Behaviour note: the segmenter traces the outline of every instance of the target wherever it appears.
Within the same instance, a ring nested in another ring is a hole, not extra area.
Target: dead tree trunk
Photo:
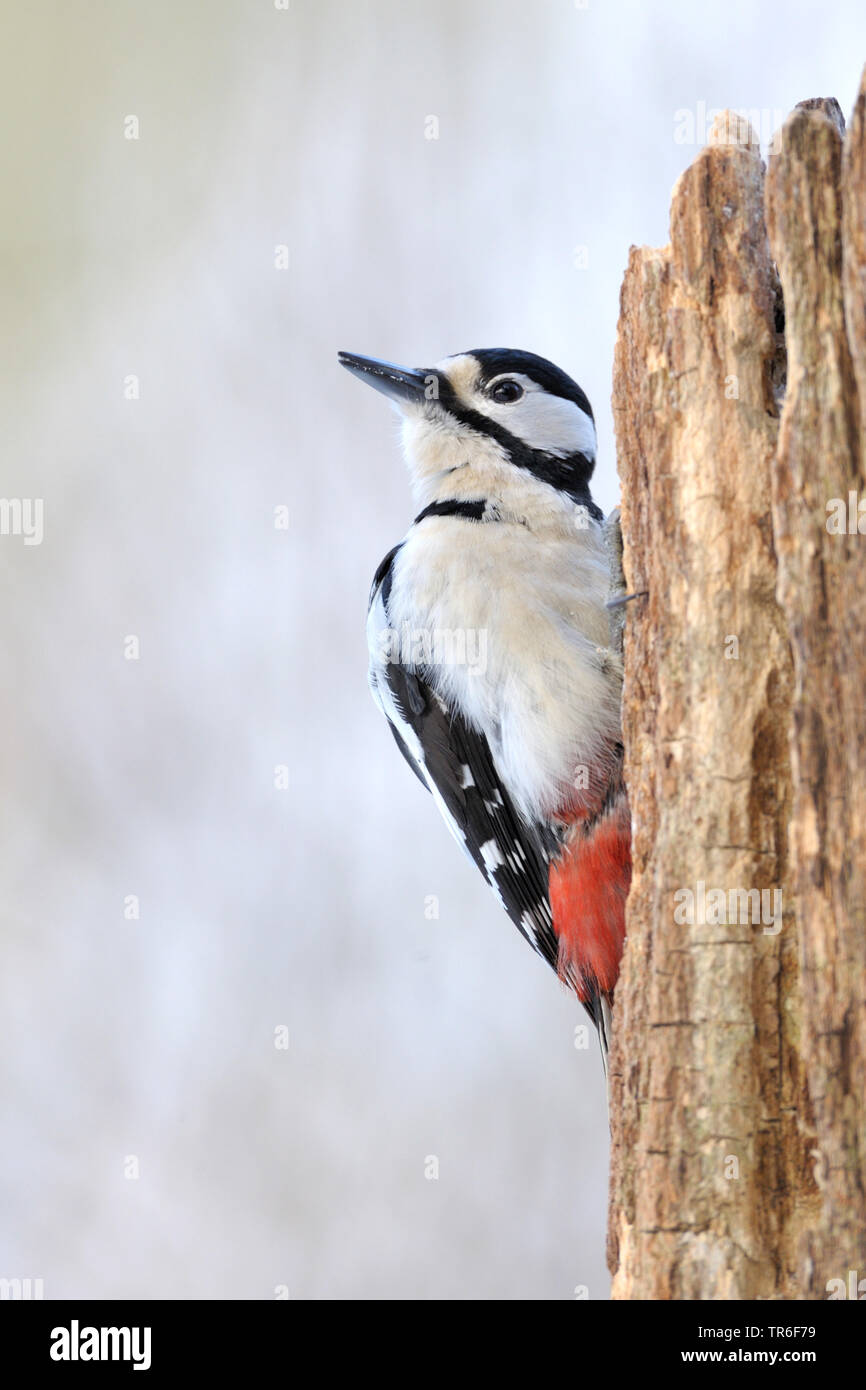
[[[612,1157],[609,1248],[615,1298],[705,1299],[825,1298],[854,1270],[866,1276],[866,536],[858,533],[856,503],[866,496],[861,412],[866,419],[866,85],[843,143],[836,103],[804,103],[786,123],[766,176],[752,132],[733,116],[725,117],[674,191],[668,248],[632,250],[623,287],[613,390],[620,474],[626,583],[649,596],[632,602],[626,627],[624,733],[634,836],[634,873],[611,1059]],[[833,529],[833,499],[844,499],[844,534]]]

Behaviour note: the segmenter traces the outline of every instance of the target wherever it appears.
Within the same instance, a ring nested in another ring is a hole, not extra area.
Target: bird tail
[[[598,996],[595,1002],[595,1021],[601,1049],[602,1060],[606,1080],[608,1075],[608,1060],[610,1045],[612,1038],[612,1003],[610,994],[603,993]]]
[[[596,1026],[599,1039],[607,1093],[608,1113],[610,1113],[610,1083],[608,1067],[609,1051],[612,1039],[612,997],[609,993],[599,994],[596,1003]]]

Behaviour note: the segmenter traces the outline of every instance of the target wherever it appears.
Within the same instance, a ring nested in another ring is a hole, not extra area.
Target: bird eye
[[[506,379],[496,383],[489,392],[491,399],[500,404],[514,403],[522,397],[524,393],[523,389],[517,381],[510,379]]]

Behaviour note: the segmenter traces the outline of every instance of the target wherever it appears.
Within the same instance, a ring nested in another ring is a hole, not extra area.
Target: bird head
[[[427,502],[445,495],[503,497],[506,501],[516,493],[549,488],[570,501],[585,505],[591,501],[588,487],[596,459],[596,434],[591,406],[584,392],[567,374],[547,360],[529,352],[495,348],[470,350],[444,359],[430,368],[404,368],[382,360],[341,352],[338,360],[352,373],[385,395],[403,416],[403,443],[418,496]]]

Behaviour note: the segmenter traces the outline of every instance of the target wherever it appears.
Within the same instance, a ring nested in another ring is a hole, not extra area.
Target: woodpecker
[[[577,995],[598,1030],[606,1071],[613,997],[624,940],[624,909],[631,873],[629,808],[623,780],[620,711],[623,661],[612,631],[611,598],[619,584],[609,528],[589,489],[596,458],[596,433],[591,403],[566,373],[533,353],[502,349],[463,351],[427,369],[412,369],[341,351],[339,363],[386,396],[401,414],[403,446],[419,511],[403,540],[389,551],[374,574],[367,623],[371,690],[406,761],[433,798],[453,835],[472,859],[520,932]]]

